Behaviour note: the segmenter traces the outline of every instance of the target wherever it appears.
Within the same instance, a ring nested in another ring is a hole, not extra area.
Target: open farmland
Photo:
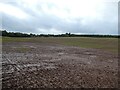
[[[117,88],[118,86],[118,39],[114,38],[92,38],[86,37],[88,38],[72,37],[44,37],[38,38],[40,37],[34,38],[17,38],[3,37],[3,41],[2,46],[3,44],[2,53],[2,82],[3,88],[92,88]]]

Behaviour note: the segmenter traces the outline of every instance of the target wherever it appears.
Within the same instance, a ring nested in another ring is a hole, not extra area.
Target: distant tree
[[[30,33],[30,37],[35,37],[37,35]]]
[[[13,37],[96,37],[98,38],[101,37],[99,38],[104,37],[108,38],[106,37],[120,38],[120,35],[93,35],[95,34],[91,35],[92,34],[88,35],[90,34],[79,35],[68,33],[55,35],[53,34],[38,34],[40,35],[32,34],[33,33],[28,34],[17,32],[8,32],[5,30],[1,31],[0,32],[0,36],[4,36]]]
[[[0,36],[2,36],[2,31],[0,29]]]
[[[8,34],[9,33],[5,30],[3,31],[2,32],[2,36],[7,36]]]

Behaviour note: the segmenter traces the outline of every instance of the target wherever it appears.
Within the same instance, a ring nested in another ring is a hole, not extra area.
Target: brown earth
[[[20,42],[22,43],[3,43],[2,66],[2,87],[5,88],[118,88],[118,55],[116,54],[95,49],[89,49],[77,47],[58,45],[49,44],[31,43],[24,43]]]

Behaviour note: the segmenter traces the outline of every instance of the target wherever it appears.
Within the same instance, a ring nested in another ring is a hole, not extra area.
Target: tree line
[[[0,32],[0,36],[13,37],[108,37],[119,38],[120,36],[120,35],[95,35],[91,34],[87,35],[89,34],[80,35],[68,33],[55,35],[53,34],[33,34],[31,33],[29,34],[17,32],[9,32],[5,30],[1,31]]]

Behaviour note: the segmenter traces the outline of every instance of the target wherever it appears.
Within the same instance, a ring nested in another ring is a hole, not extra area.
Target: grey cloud
[[[20,20],[11,16],[7,15],[8,14],[3,14],[2,20],[3,22],[2,21],[3,28],[7,29],[9,31],[13,31],[26,32],[31,33],[29,32],[36,33],[41,33],[37,30],[40,28],[43,29],[48,30],[48,34],[49,32],[49,30],[53,28],[62,32],[80,33],[94,33],[92,34],[96,33],[109,34],[117,34],[117,22],[113,20],[117,13],[116,13],[117,11],[115,7],[116,4],[112,6],[107,5],[110,7],[106,8],[106,9],[104,13],[104,20],[101,21],[97,20],[92,23],[90,23],[88,22],[85,26],[81,24],[82,19],[80,18],[79,18],[75,20],[77,22],[73,23],[75,22],[70,22],[70,23],[66,21],[65,20],[53,15],[45,14],[47,13],[42,13],[42,9],[39,5],[39,10],[34,11],[33,9],[21,7],[23,6],[21,5],[16,2],[12,2],[8,4],[18,7],[28,14],[29,14],[31,18],[28,20]],[[50,8],[53,5],[49,5]],[[37,13],[41,13],[42,14],[37,14]]]

